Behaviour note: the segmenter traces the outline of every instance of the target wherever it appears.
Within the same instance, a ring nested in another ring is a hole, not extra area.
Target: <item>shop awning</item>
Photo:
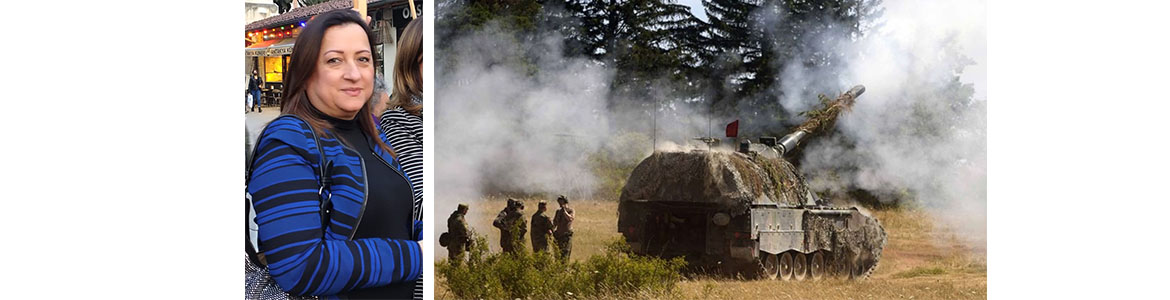
[[[267,54],[267,56],[278,56],[282,55],[291,54],[296,38],[286,38],[269,47]]]
[[[259,56],[279,56],[287,54],[291,54],[292,49],[296,39],[291,37],[279,40],[274,39],[254,44],[245,48],[246,56],[250,57]]]
[[[257,56],[265,56],[265,51],[266,53],[268,47],[274,44],[279,41],[274,39],[257,43],[254,44],[245,48],[246,56],[250,57]]]

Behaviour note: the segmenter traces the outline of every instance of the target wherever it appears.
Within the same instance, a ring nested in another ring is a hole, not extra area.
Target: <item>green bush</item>
[[[468,254],[465,262],[442,261],[436,264],[440,274],[445,277],[447,288],[459,299],[565,299],[611,297],[642,297],[648,295],[667,295],[682,278],[678,271],[686,264],[682,259],[666,260],[629,254],[628,247],[620,238],[610,242],[604,254],[591,257],[581,262],[564,261],[549,253],[556,253],[556,248],[548,252],[533,253],[526,249],[513,254],[489,253],[485,237],[475,235],[476,243]],[[550,243],[550,248],[555,248],[555,243]]]

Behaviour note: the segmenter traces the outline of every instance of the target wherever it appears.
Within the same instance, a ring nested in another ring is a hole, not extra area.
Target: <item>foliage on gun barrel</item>
[[[840,113],[849,111],[859,95],[864,91],[863,87],[859,86],[854,88],[847,92],[843,93],[835,100],[829,98],[823,94],[818,95],[823,108],[807,111],[799,114],[808,118],[804,123],[797,127],[797,130],[807,132],[811,134],[827,130],[835,126],[835,123]]]

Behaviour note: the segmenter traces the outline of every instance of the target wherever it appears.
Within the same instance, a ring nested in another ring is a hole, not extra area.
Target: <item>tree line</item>
[[[879,0],[702,0],[706,19],[695,16],[688,7],[671,0],[443,0],[438,3],[437,41],[448,41],[481,28],[490,23],[510,32],[519,44],[553,33],[563,35],[562,56],[588,58],[616,72],[610,88],[610,107],[645,107],[645,102],[656,91],[670,91],[673,99],[699,99],[693,105],[701,105],[714,114],[734,113],[740,107],[753,107],[766,110],[779,116],[793,115],[778,105],[781,72],[790,64],[801,64],[803,68],[832,73],[847,53],[832,47],[830,36],[856,40],[866,35],[881,12]],[[438,43],[437,51],[441,54],[452,44]]]

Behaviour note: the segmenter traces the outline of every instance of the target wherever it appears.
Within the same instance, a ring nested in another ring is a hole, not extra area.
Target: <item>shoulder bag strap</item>
[[[318,173],[318,182],[319,186],[318,195],[321,202],[320,209],[323,229],[329,223],[329,213],[332,209],[331,196],[332,179],[330,170],[334,167],[332,160],[326,160],[320,140],[314,130],[310,128],[314,143],[318,151],[319,162]],[[255,221],[256,214],[251,195],[245,191],[245,202],[246,206],[245,221],[245,234],[246,242],[245,250],[248,257],[254,263],[262,267],[267,265],[262,252],[258,248],[258,225]],[[259,137],[251,149],[251,157],[246,169],[245,182],[245,188],[250,182],[250,177],[254,167],[259,146]],[[277,117],[277,119],[287,116],[295,118],[307,124],[304,120],[295,115],[285,114]]]

